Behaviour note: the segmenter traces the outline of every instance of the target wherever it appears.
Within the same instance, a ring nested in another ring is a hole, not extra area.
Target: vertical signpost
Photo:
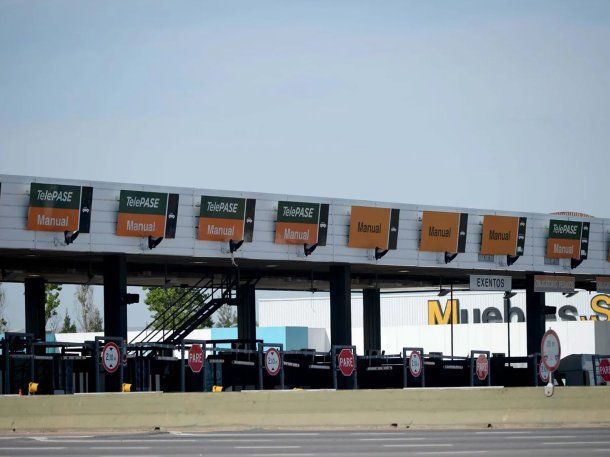
[[[192,345],[188,352],[188,364],[191,369],[194,373],[198,373],[202,370],[204,362],[204,352],[199,344],[192,344]]]
[[[491,386],[491,372],[489,359],[490,355],[490,351],[482,351],[472,350],[470,357],[470,378],[471,386],[480,385],[485,384],[483,385]],[[474,381],[476,376],[476,382]]]
[[[541,363],[549,373],[549,381],[545,389],[545,395],[551,397],[553,394],[554,389],[553,384],[553,373],[559,366],[561,358],[561,347],[559,338],[556,332],[550,329],[543,336],[541,343]]]
[[[339,383],[337,373],[338,371],[345,378],[353,378],[353,384],[351,388],[357,389],[357,363],[355,354],[356,346],[332,346],[332,359],[333,381],[335,390],[339,387]],[[341,381],[341,384],[345,385],[347,384]]]

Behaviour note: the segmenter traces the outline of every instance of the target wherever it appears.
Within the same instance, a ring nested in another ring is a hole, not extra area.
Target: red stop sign
[[[610,382],[610,361],[606,358],[600,360],[599,367],[599,372],[603,380],[607,382]]]
[[[476,374],[479,380],[483,381],[487,378],[489,371],[489,363],[487,357],[482,354],[477,357],[476,362]]]
[[[352,375],[355,368],[355,358],[353,353],[351,349],[345,348],[340,351],[338,357],[339,369],[343,375],[347,377]]]
[[[199,373],[203,367],[203,352],[201,346],[198,344],[193,344],[188,352],[188,364],[191,369],[194,373]]]

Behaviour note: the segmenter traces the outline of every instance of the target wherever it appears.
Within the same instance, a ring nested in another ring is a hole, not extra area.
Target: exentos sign
[[[178,213],[179,194],[173,194],[125,190],[120,190],[119,209],[117,224],[117,235],[122,236],[144,237],[148,236],[157,237],[174,238],[175,236]]]
[[[437,252],[460,253],[465,253],[467,231],[468,213],[457,213],[430,211],[423,211],[420,251]]]
[[[397,249],[397,244],[399,225],[399,209],[372,207],[352,206],[351,211],[348,246],[354,248],[393,250]]]
[[[201,200],[198,235],[198,240],[219,241],[241,241],[252,242],[253,235],[256,199],[251,199],[213,196],[202,196]]]
[[[577,260],[583,260],[587,258],[590,226],[589,222],[557,220],[550,220],[546,256],[549,258],[571,258]]]
[[[508,291],[512,290],[512,276],[480,275],[470,275],[470,290],[477,291]]]
[[[524,252],[527,218],[523,217],[497,216],[495,215],[484,215],[481,249],[481,255],[500,255],[521,256]]]
[[[82,233],[89,233],[90,227],[92,198],[93,188],[89,187],[35,183],[31,183],[30,190],[30,199],[28,213],[27,229],[41,231],[78,231]]]
[[[304,244],[326,246],[329,215],[329,204],[285,201],[278,201],[278,207],[276,230],[275,243],[282,244]]]

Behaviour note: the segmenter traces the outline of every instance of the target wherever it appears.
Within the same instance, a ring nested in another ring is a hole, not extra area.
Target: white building
[[[381,294],[381,338],[382,350],[389,354],[400,353],[403,347],[423,347],[426,352],[436,351],[451,354],[451,325],[436,322],[446,309],[450,296],[439,297],[435,291],[397,294]],[[559,335],[562,346],[562,355],[586,353],[610,354],[610,326],[607,321],[610,314],[610,295],[581,292],[570,298],[554,293],[546,293],[546,305],[556,307],[556,315],[547,315],[547,328],[553,328]],[[505,321],[503,293],[460,291],[454,293],[454,299],[458,300],[461,319],[461,323],[453,325],[454,355],[467,356],[471,350],[488,350],[492,352],[508,353],[508,325]],[[310,328],[310,347],[323,351],[329,350],[330,332],[330,305],[328,296],[318,297],[313,295],[309,298],[275,299],[259,299],[257,320],[260,327],[286,326],[302,326]],[[526,355],[525,292],[520,292],[511,299],[511,307],[522,311],[512,310],[510,327],[511,355],[516,356]],[[363,350],[362,295],[354,293],[352,297],[352,340],[361,355]],[[477,323],[486,320],[495,323]]]

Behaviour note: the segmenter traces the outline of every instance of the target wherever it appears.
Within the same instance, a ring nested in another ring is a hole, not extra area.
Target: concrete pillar
[[[380,289],[377,288],[363,289],[363,322],[364,344],[364,349],[365,355],[371,351],[381,351],[381,331],[380,308]]]
[[[255,286],[250,284],[245,285],[240,285],[237,290],[238,306],[237,321],[238,319],[238,339],[252,340],[256,339],[256,311]]]
[[[351,269],[349,265],[338,265],[330,267],[330,303],[331,345],[352,345],[351,319]]]
[[[534,292],[534,274],[528,274],[526,277],[526,321],[527,343],[527,353],[530,354],[540,352],[540,347],[543,335],[545,331],[545,294]]]
[[[31,333],[35,339],[45,341],[45,305],[46,301],[45,284],[45,279],[40,277],[26,278],[24,283],[25,291],[25,329],[26,333]]]
[[[126,259],[124,255],[108,255],[104,257],[103,267],[104,291],[104,336],[121,337],[127,340],[127,306],[126,302],[127,284],[127,274]]]

